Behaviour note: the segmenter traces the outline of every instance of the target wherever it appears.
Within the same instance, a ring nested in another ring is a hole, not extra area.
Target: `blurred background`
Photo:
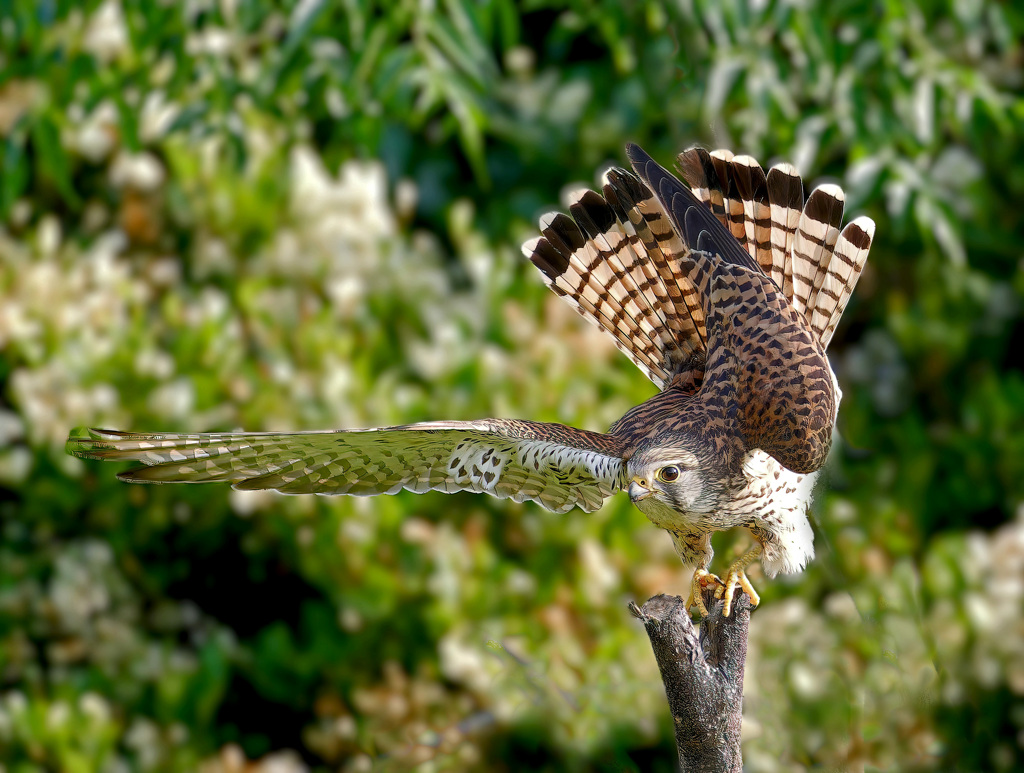
[[[808,181],[836,180],[848,190],[848,213],[871,215],[879,225],[869,264],[829,351],[845,394],[835,451],[812,508],[818,557],[804,574],[769,581],[752,572],[764,604],[753,614],[745,696],[745,770],[1007,771],[1024,769],[1024,217],[1024,9],[994,0],[904,2],[504,0],[86,2],[7,0],[0,15],[0,771],[338,771],[403,770],[672,771],[676,752],[662,687],[646,636],[625,603],[688,588],[669,541],[621,496],[589,516],[463,494],[334,499],[237,493],[224,486],[133,487],[115,481],[116,467],[66,457],[63,442],[72,426],[193,431],[362,427],[440,418],[521,417],[602,429],[654,389],[604,338],[549,292],[518,250],[539,216],[640,143],[665,165],[693,142],[796,163]],[[716,568],[746,546],[721,534]]]

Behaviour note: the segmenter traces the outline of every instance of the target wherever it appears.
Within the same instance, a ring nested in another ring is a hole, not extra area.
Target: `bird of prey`
[[[68,438],[67,451],[81,458],[141,462],[118,477],[129,482],[230,482],[236,489],[360,496],[425,490],[481,492],[522,502],[529,499],[552,511],[595,510],[620,490],[656,525],[668,531],[682,563],[695,569],[689,600],[707,615],[699,590],[713,583],[729,615],[736,587],[760,602],[744,571],[757,558],[768,575],[800,571],[813,556],[813,536],[806,514],[815,476],[828,456],[841,394],[824,352],[867,258],[875,225],[861,216],[841,228],[845,195],[836,185],[822,185],[805,197],[802,179],[792,165],[778,164],[766,172],[752,157],[691,147],[677,157],[681,181],[634,144],[626,147],[633,171],[613,167],[603,176],[601,193],[585,190],[572,195],[568,214],[550,213],[540,219],[541,236],[524,243],[523,252],[542,273],[548,287],[606,333],[661,391],[626,413],[604,434],[557,424],[505,419],[430,422],[367,430],[193,434],[77,430]],[[743,526],[753,537],[754,545],[721,579],[709,573],[713,532]]]

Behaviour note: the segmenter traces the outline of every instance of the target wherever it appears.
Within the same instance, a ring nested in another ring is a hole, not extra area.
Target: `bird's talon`
[[[721,589],[723,595],[716,594],[717,598],[725,597],[725,605],[723,611],[723,617],[730,617],[735,590],[738,589],[747,594],[752,606],[758,606],[760,602],[759,595],[753,587],[742,568],[737,569],[733,567],[727,575]]]
[[[730,617],[734,595],[734,591],[738,588],[747,594],[753,607],[759,605],[760,599],[745,573],[746,567],[761,556],[763,548],[760,543],[757,543],[732,565],[726,575],[722,587],[722,595],[715,594],[717,598],[725,598],[723,617]]]
[[[716,597],[720,597],[718,593],[724,585],[721,579],[715,575],[703,569],[696,569],[691,582],[690,594],[685,608],[689,609],[695,605],[703,618],[709,616],[709,612],[703,600],[703,590],[708,584],[712,584],[716,585]]]

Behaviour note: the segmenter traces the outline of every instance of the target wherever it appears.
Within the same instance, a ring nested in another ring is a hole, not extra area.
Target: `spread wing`
[[[689,367],[702,349],[703,315],[700,305],[693,300],[693,287],[677,274],[672,258],[682,247],[654,194],[626,170],[609,170],[603,189],[604,196],[588,190],[574,196],[570,208],[571,217],[560,213],[550,213],[541,217],[541,236],[523,244],[523,253],[541,270],[549,287],[573,306],[585,318],[609,334],[614,342],[660,389],[666,386],[677,373]]]
[[[857,218],[840,231],[843,208],[843,192],[834,185],[819,186],[805,202],[803,181],[790,164],[775,165],[767,174],[752,157],[692,148],[679,155],[678,164],[692,196],[686,199],[685,223],[667,209],[668,197],[687,187],[661,167],[648,167],[649,156],[634,145],[627,150],[635,172],[614,168],[605,173],[601,193],[585,191],[572,195],[569,215],[550,213],[541,217],[541,236],[524,243],[522,252],[541,270],[549,287],[605,333],[660,388],[671,386],[693,393],[703,381],[707,351],[706,310],[692,276],[682,268],[682,261],[695,249],[717,254],[728,263],[765,274],[804,317],[819,342],[827,346],[867,258],[875,225],[867,218]]]
[[[479,492],[520,501],[531,500],[552,511],[565,512],[576,506],[588,512],[600,508],[604,499],[622,488],[624,474],[621,441],[612,436],[549,423],[494,419],[469,422],[433,422],[377,429],[287,433],[226,433],[202,434],[133,433],[96,429],[75,432],[68,438],[67,451],[80,458],[140,462],[144,465],[118,474],[120,479],[132,482],[231,482],[236,489],[253,490],[271,489],[290,494],[309,493],[364,496],[396,493],[403,489],[419,493],[430,490]]]

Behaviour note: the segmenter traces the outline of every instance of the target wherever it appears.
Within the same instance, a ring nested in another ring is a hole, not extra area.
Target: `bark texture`
[[[751,604],[745,593],[736,592],[730,618],[722,617],[724,601],[714,598],[714,587],[704,590],[704,600],[710,615],[696,627],[692,623],[683,598],[657,594],[640,607],[630,603],[630,612],[643,622],[660,669],[674,723],[680,767],[684,773],[742,773],[741,740],[743,682]]]

